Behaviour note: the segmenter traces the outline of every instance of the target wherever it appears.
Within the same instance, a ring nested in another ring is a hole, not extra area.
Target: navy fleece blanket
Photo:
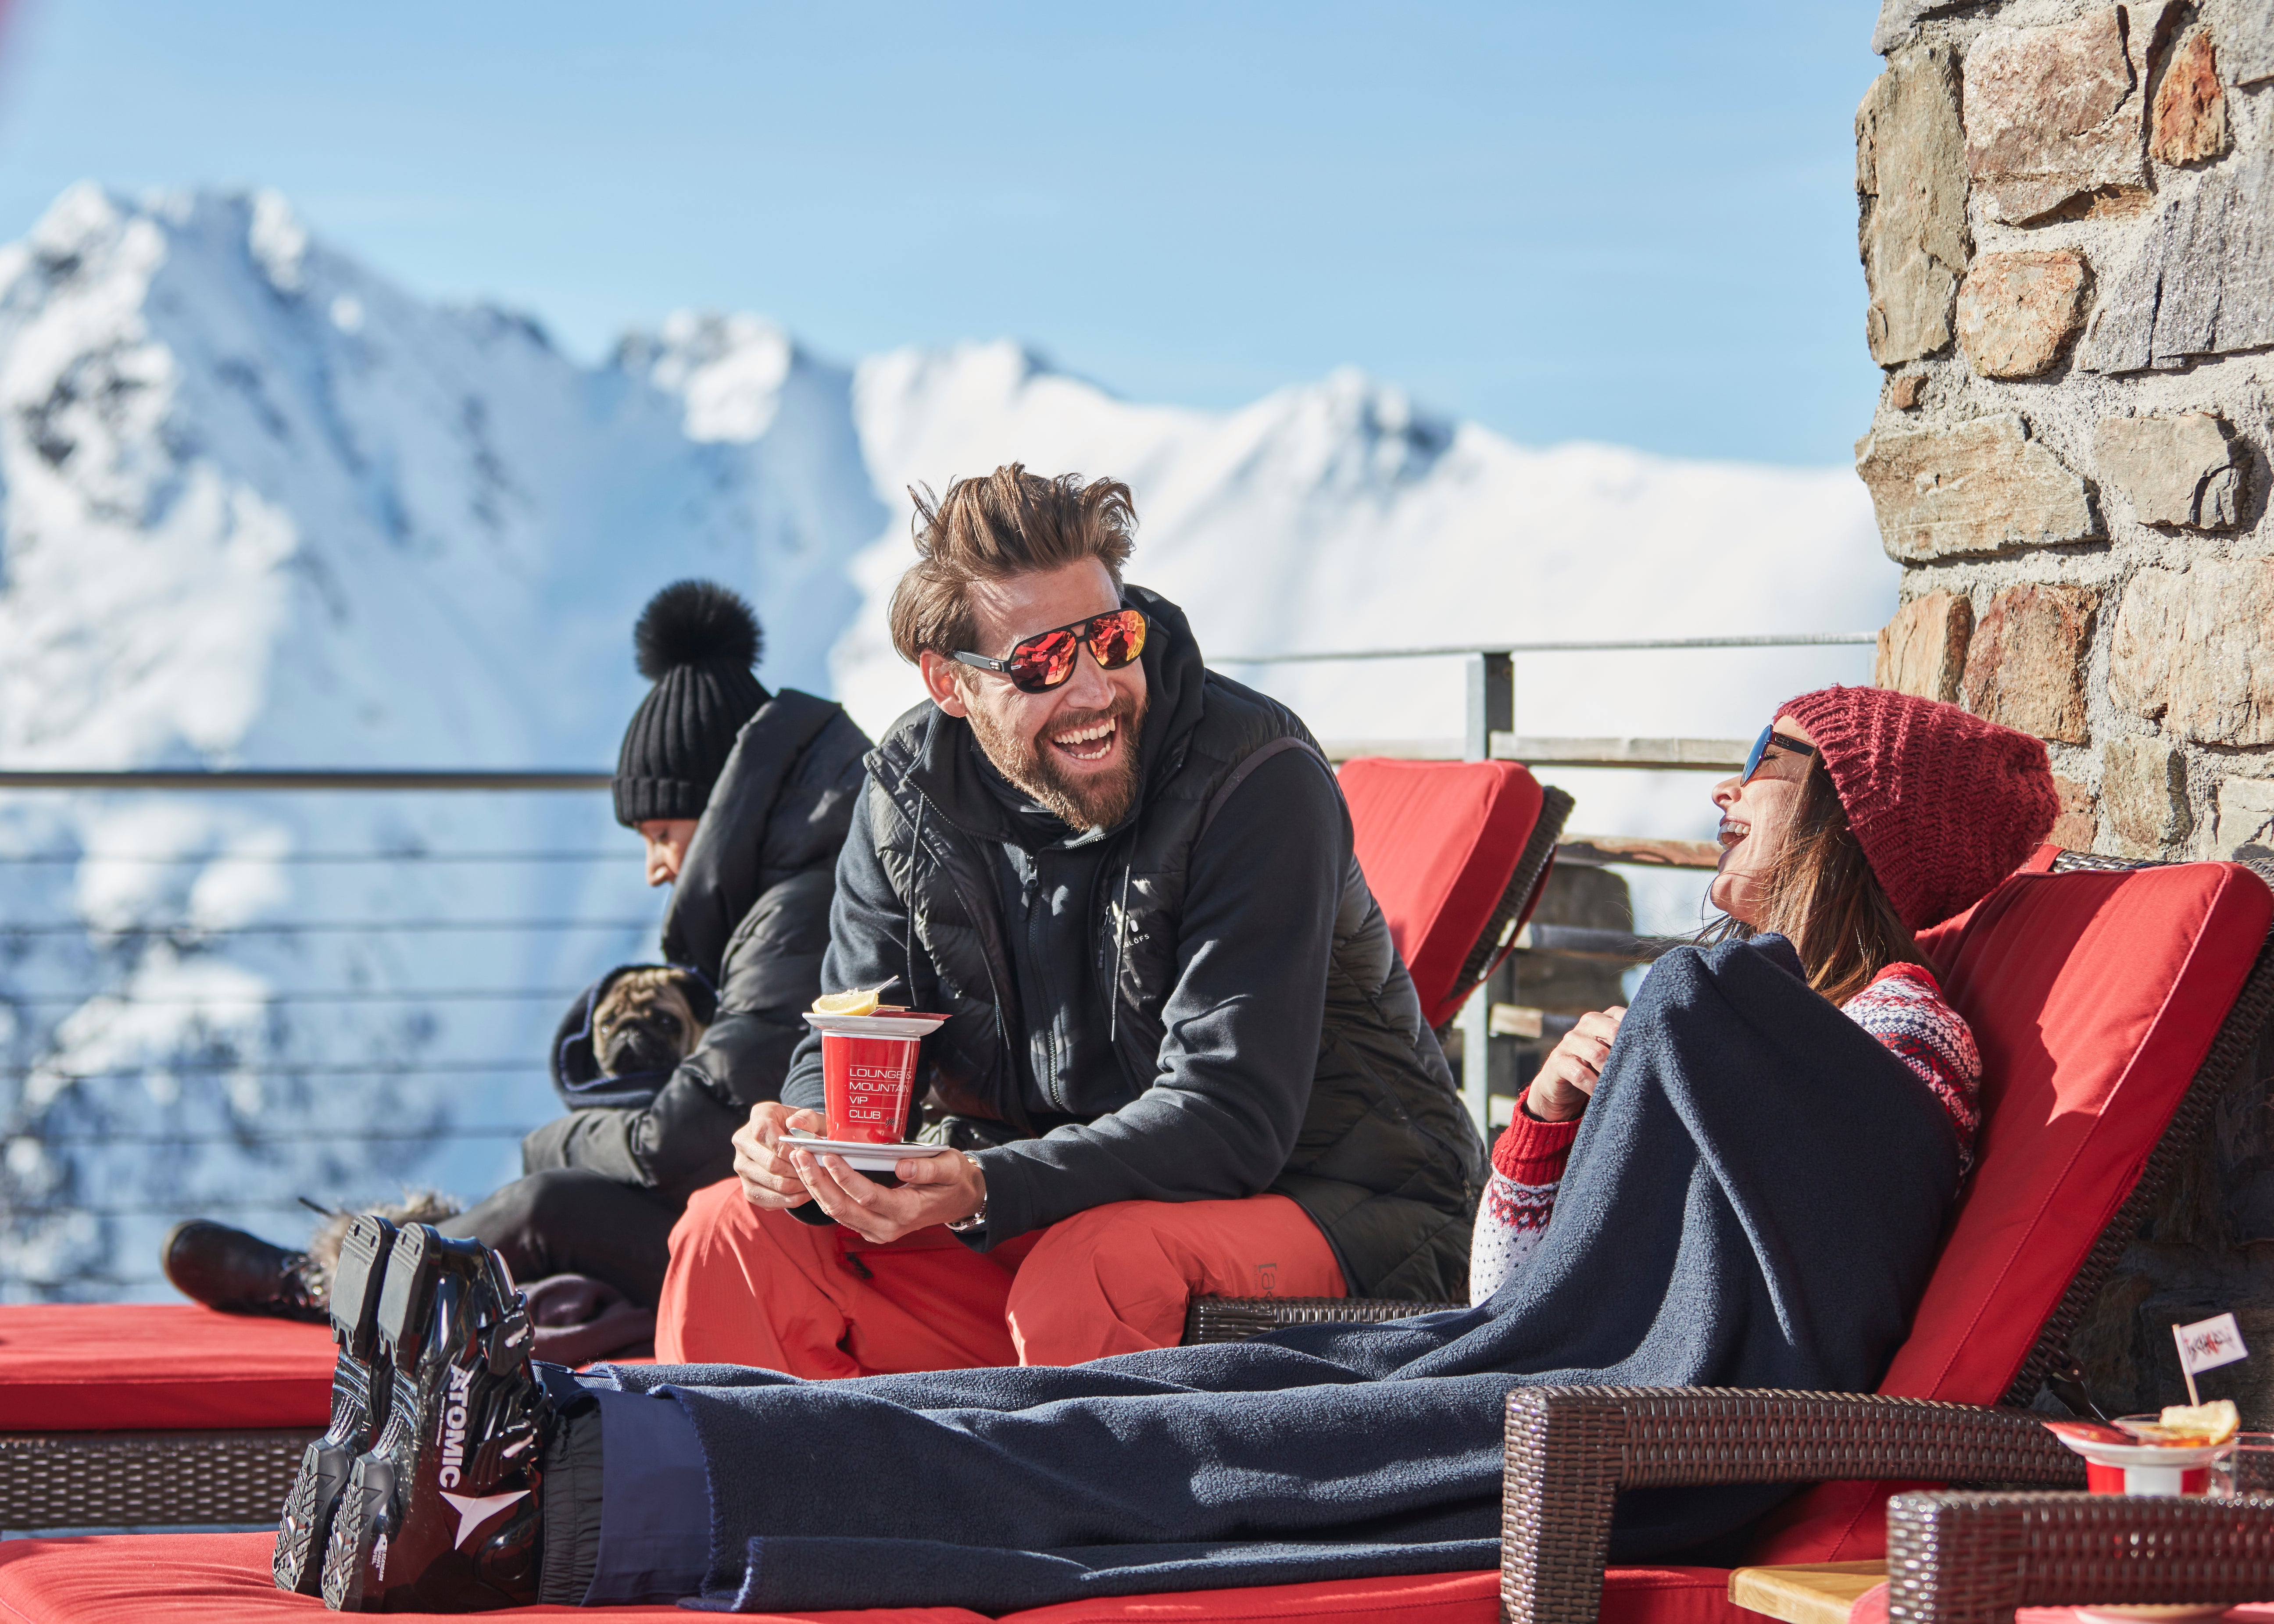
[[[674,1387],[695,1422],[711,1475],[713,1553],[705,1604],[744,1611],[953,1604],[994,1613],[1079,1598],[1495,1566],[1504,1395],[1517,1385],[1616,1383],[1870,1391],[1905,1331],[1955,1187],[1955,1141],[1937,1101],[1905,1067],[1803,982],[1788,945],[1766,939],[1675,951],[1657,963],[1632,1005],[1577,1139],[1550,1229],[1532,1258],[1486,1304],[1382,1326],[1302,1327],[1253,1342],[1126,1355],[1071,1368],[986,1369],[818,1383],[727,1367],[621,1368],[626,1387]],[[1789,1490],[1725,1486],[1623,1496],[1612,1545],[1621,1560],[1660,1558],[1737,1530]]]

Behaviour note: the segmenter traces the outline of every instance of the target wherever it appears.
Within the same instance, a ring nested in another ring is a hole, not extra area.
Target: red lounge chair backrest
[[[1352,817],[1357,859],[1417,988],[1426,1019],[1434,1027],[1450,1019],[1480,974],[1463,975],[1480,937],[1499,907],[1543,809],[1544,789],[1523,765],[1508,762],[1449,763],[1361,758],[1344,763],[1338,775]],[[1537,883],[1518,914],[1519,928],[1538,897]]]
[[[2059,849],[2047,846],[1972,911],[1920,936],[1952,1002],[1971,1026],[1984,1064],[1984,1115],[1977,1166],[1907,1339],[1878,1390],[1889,1395],[1985,1405],[1999,1403],[2029,1365],[2029,1386],[2043,1373],[2031,1352],[2178,1109],[2259,955],[2274,914],[2274,893],[2248,868],[2220,862],[2051,874]],[[1831,1483],[1810,1491],[1781,1514],[1752,1560],[1781,1563],[1871,1559],[1884,1554],[1884,1499],[1904,1485]]]

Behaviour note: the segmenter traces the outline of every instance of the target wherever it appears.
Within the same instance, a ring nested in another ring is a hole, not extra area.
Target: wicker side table
[[[278,1516],[306,1444],[319,1434],[313,1430],[188,1432],[0,1433],[0,1530],[25,1531],[74,1528],[173,1526],[267,1522]]]
[[[1886,1579],[1885,1560],[1739,1568],[1731,1573],[1728,1593],[1731,1604],[1788,1624],[1846,1624],[1855,1600]]]

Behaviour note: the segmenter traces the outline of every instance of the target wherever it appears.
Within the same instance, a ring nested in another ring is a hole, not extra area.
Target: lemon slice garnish
[[[2163,1425],[2181,1433],[2194,1435],[2204,1445],[2222,1443],[2240,1431],[2239,1408],[2231,1401],[2224,1399],[2197,1406],[2172,1406],[2163,1409],[2159,1418]]]
[[[874,1012],[878,1007],[880,989],[826,994],[816,998],[810,1012],[837,1016],[864,1016]]]

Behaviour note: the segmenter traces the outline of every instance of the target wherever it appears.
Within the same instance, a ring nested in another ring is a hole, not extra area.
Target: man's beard
[[[1124,695],[1105,710],[1061,712],[1041,731],[1047,733],[1065,733],[1112,721],[1117,725],[1117,764],[1109,773],[1076,776],[1057,759],[1055,748],[998,729],[990,716],[975,708],[968,712],[973,730],[991,763],[1005,778],[1067,824],[1077,829],[1110,829],[1118,824],[1132,810],[1139,788],[1139,747],[1147,702]]]

